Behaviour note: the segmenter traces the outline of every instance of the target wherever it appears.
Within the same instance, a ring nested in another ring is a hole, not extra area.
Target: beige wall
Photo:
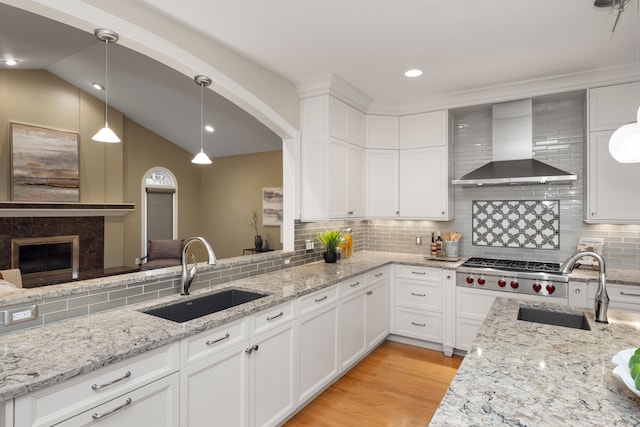
[[[268,238],[270,247],[281,250],[280,227],[263,227],[261,211],[262,207],[262,187],[282,187],[282,150],[241,156],[232,156],[214,159],[212,165],[202,171],[201,219],[202,229],[212,245],[217,256],[223,258],[242,255],[242,249],[254,247],[254,231],[245,223],[253,208],[257,208],[259,215],[259,230],[263,238]]]
[[[112,108],[109,112],[109,124],[124,141],[120,144],[105,144],[92,141],[91,136],[103,125],[104,103],[67,83],[46,71],[38,70],[0,70],[0,200],[10,200],[10,150],[9,123],[17,122],[79,133],[80,169],[80,201],[86,203],[134,203],[137,210],[122,217],[108,217],[105,222],[105,267],[133,265],[134,259],[142,255],[143,247],[141,226],[142,212],[142,178],[153,167],[165,167],[175,175],[178,182],[178,236],[184,238],[201,235],[213,244],[218,259],[242,254],[242,248],[253,246],[253,233],[244,222],[253,207],[261,209],[261,188],[282,186],[282,151],[214,159],[212,166],[195,166],[190,162],[193,155],[127,118]],[[271,247],[280,248],[280,227],[260,228],[264,236],[270,236]],[[194,245],[194,251],[199,260],[204,260],[204,253]]]

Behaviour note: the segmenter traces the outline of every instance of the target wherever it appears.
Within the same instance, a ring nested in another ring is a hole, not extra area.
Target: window
[[[152,168],[145,176],[143,180],[142,239],[142,244],[143,252],[146,256],[147,246],[147,241],[151,239],[177,239],[177,182],[173,174],[168,170],[164,168]]]

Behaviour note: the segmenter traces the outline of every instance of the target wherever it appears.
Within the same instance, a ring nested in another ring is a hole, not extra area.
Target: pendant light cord
[[[108,48],[109,40],[105,38],[105,127],[107,127],[108,121],[108,93],[109,89],[108,80]]]
[[[204,118],[204,114],[203,109],[204,111],[203,96],[204,86],[201,82],[200,86],[201,88],[201,124],[200,128],[201,138],[201,152],[203,152],[203,148],[204,132],[203,128]]]

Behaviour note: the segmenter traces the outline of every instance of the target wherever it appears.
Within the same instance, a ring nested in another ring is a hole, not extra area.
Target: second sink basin
[[[237,289],[231,289],[200,297],[178,302],[170,305],[145,311],[144,313],[152,315],[176,322],[181,323],[233,307],[267,296],[267,294]]]
[[[519,308],[517,319],[532,322],[578,329],[591,330],[590,326],[584,314],[582,313],[569,313],[559,312],[523,307]]]

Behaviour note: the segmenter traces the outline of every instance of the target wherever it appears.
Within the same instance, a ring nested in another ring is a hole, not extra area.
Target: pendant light
[[[119,37],[116,32],[106,29],[98,29],[94,30],[95,37],[105,42],[105,126],[97,132],[92,138],[95,141],[107,143],[117,143],[121,142],[120,138],[108,127],[108,47],[109,43],[113,43],[117,42]]]
[[[199,85],[201,90],[201,121],[200,125],[201,147],[200,152],[193,158],[191,162],[195,164],[211,164],[212,162],[210,158],[205,154],[203,149],[204,141],[204,87],[207,86],[208,87],[212,82],[210,78],[203,75],[198,75],[194,77],[195,83]]]
[[[636,117],[636,122],[629,123],[621,126],[613,133],[609,141],[609,151],[612,157],[620,163],[640,163],[640,108],[639,106]],[[640,75],[640,41],[637,35],[634,39],[637,44],[636,62]],[[640,31],[640,3],[639,1],[637,13],[637,23],[638,31]]]

